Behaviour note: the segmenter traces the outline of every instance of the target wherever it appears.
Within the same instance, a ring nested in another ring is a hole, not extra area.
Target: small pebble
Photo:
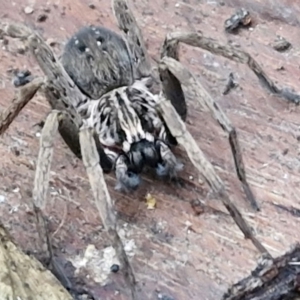
[[[26,46],[23,45],[18,47],[16,52],[19,54],[24,55],[25,54],[27,49],[26,50]]]
[[[116,273],[119,271],[119,265],[115,264],[114,263],[111,267],[111,272]]]
[[[283,150],[282,154],[285,155],[289,152],[289,149],[287,148]]]
[[[48,17],[46,14],[40,14],[37,18],[37,22],[45,22]]]
[[[197,216],[203,213],[204,211],[204,205],[199,201],[201,200],[195,199],[190,202],[190,203],[193,210],[196,216],[197,214]]]
[[[20,71],[16,70],[12,70],[13,73],[15,77],[14,76],[13,83],[15,87],[17,87],[22,86],[28,83],[32,80],[31,72],[28,70]]]
[[[160,293],[157,295],[158,300],[159,299],[160,300],[173,300],[175,299],[169,296],[165,295],[164,295]]]
[[[12,192],[17,193],[20,191],[19,187],[15,187],[12,191]]]
[[[9,40],[3,37],[2,40],[2,44],[4,45],[8,45],[9,44]]]
[[[58,43],[52,38],[48,38],[50,39],[47,39],[46,43],[50,46],[53,47]]]
[[[28,6],[26,8],[25,6],[24,13],[27,14],[32,14],[34,10],[32,7]]]
[[[292,47],[291,43],[287,41],[287,40],[282,37],[278,37],[278,39],[273,43],[273,47],[276,51],[281,52],[287,51],[288,50]]]
[[[20,150],[16,147],[12,147],[11,150],[14,155],[19,156],[20,154]]]

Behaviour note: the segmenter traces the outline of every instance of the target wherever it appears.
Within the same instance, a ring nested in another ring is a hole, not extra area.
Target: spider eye
[[[104,41],[104,38],[100,36],[99,35],[96,39],[98,43],[99,42],[101,45]]]
[[[84,53],[86,49],[85,45],[81,44],[80,44],[77,46],[79,51],[82,53]]]

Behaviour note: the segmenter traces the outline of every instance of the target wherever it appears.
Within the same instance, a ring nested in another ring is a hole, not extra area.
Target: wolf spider
[[[24,74],[18,78],[20,86],[24,83],[13,102],[0,116],[0,135],[4,132],[16,116],[40,88],[53,110],[48,116],[42,131],[33,194],[34,205],[40,217],[46,201],[46,194],[49,182],[49,173],[55,136],[58,130],[71,150],[83,160],[101,218],[115,248],[134,298],[134,276],[117,231],[117,225],[112,203],[107,187],[103,178],[103,172],[115,171],[119,189],[135,189],[139,183],[139,175],[146,166],[155,168],[158,175],[174,178],[181,167],[171,150],[172,146],[179,144],[184,148],[193,164],[205,178],[208,184],[219,197],[242,232],[263,254],[268,252],[255,237],[250,228],[230,199],[226,192],[224,184],[202,152],[184,124],[187,116],[187,106],[181,84],[194,91],[195,98],[201,106],[210,109],[214,117],[228,136],[238,177],[253,208],[259,209],[247,181],[244,166],[236,131],[220,107],[189,70],[180,63],[178,55],[179,43],[191,45],[248,65],[268,90],[298,105],[300,97],[291,90],[278,88],[257,63],[248,53],[227,45],[222,45],[198,32],[175,32],[167,35],[162,48],[158,71],[151,68],[151,62],[146,50],[141,32],[126,0],[113,0],[113,11],[124,37],[104,27],[93,26],[80,29],[67,43],[61,57],[57,59],[42,37],[25,26],[4,22],[0,22],[0,31],[8,36],[24,40],[44,73],[46,78],[37,77],[30,81]]]

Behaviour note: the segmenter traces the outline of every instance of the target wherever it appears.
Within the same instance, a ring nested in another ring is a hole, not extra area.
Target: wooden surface
[[[0,226],[0,236],[1,240],[0,245],[0,266],[1,264],[0,273],[0,300],[26,299],[57,300],[71,300],[72,298],[50,271],[44,269],[41,263],[37,261],[34,257],[31,257],[22,252],[11,240],[6,231]]]
[[[144,176],[143,186],[135,193],[124,195],[114,191],[114,174],[107,175],[106,180],[115,203],[123,229],[121,233],[123,237],[139,282],[141,299],[199,299],[204,300],[219,299],[230,285],[248,274],[255,266],[258,255],[251,243],[247,241],[206,185],[199,182],[195,171],[182,150],[178,149],[177,154],[185,165],[182,176],[189,184],[181,188]],[[299,116],[300,108],[268,94],[259,84],[256,78],[246,67],[212,55],[208,52],[187,47],[181,47],[182,62],[191,69],[221,106],[238,130],[249,182],[263,211],[254,214],[247,205],[234,169],[234,165],[227,139],[209,113],[201,111],[191,94],[188,100],[189,111],[188,128],[225,183],[232,198],[272,255],[277,256],[287,251],[300,237],[298,226],[300,213],[296,210],[291,213],[276,206],[300,208]],[[175,30],[200,30],[207,35],[225,42],[231,42],[250,52],[265,69],[268,74],[280,84],[299,89],[300,61],[299,21],[300,5],[291,0],[205,1],[190,0],[185,2],[146,0],[130,3],[144,34],[151,57],[158,59],[160,47],[167,32]],[[55,250],[67,272],[89,288],[96,299],[126,299],[122,294],[122,274],[110,274],[108,263],[113,263],[114,258],[97,212],[82,162],[76,160],[59,138],[55,150],[47,210],[51,220]],[[25,251],[38,251],[38,246],[31,206],[31,193],[39,144],[39,127],[34,125],[44,119],[50,108],[41,95],[37,95],[26,107],[0,140],[1,167],[0,172],[0,210],[1,220],[17,242]],[[112,14],[109,1],[62,0],[58,1],[12,1],[0,0],[1,16],[24,22],[40,31],[45,39],[56,43],[54,50],[58,55],[65,40],[82,25],[98,24],[117,29]],[[17,53],[21,43],[10,40],[7,46],[2,41],[0,53],[0,109],[8,107],[13,95],[11,68],[27,68],[36,74],[41,74],[31,56]],[[253,16],[253,26],[249,29],[243,29],[236,35],[225,34],[223,27],[224,22],[242,2]],[[285,53],[276,52],[271,46],[278,34],[292,43],[293,47]],[[225,96],[222,95],[230,72],[233,72],[240,86]],[[199,199],[205,203],[204,212],[196,217],[190,203],[193,199]],[[145,199],[147,192],[157,199],[156,210],[147,210]],[[25,6],[33,7],[33,14],[24,14]],[[44,23],[36,21],[41,14],[48,15]],[[71,261],[77,272],[66,262]],[[95,5],[95,9],[88,7],[91,3]]]

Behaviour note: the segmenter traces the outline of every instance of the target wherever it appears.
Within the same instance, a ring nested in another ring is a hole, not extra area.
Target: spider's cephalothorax
[[[134,80],[134,74],[132,58],[128,47],[125,41],[117,34],[108,28],[96,26],[82,28],[69,39],[65,46],[63,53],[61,57],[61,61],[66,71],[82,92],[92,99],[98,99],[104,94],[118,87],[131,85]]]
[[[92,26],[83,28],[76,33],[66,44],[61,60],[64,67],[72,79],[82,92],[89,97],[83,102],[73,103],[82,118],[87,120],[90,126],[94,128],[105,153],[115,170],[118,182],[117,187],[124,190],[136,188],[140,182],[139,174],[143,171],[145,165],[155,169],[158,175],[174,178],[182,165],[178,163],[170,148],[174,141],[156,108],[159,96],[153,94],[148,90],[144,79],[134,80],[134,74],[132,56],[129,48],[121,36],[105,28]]]

